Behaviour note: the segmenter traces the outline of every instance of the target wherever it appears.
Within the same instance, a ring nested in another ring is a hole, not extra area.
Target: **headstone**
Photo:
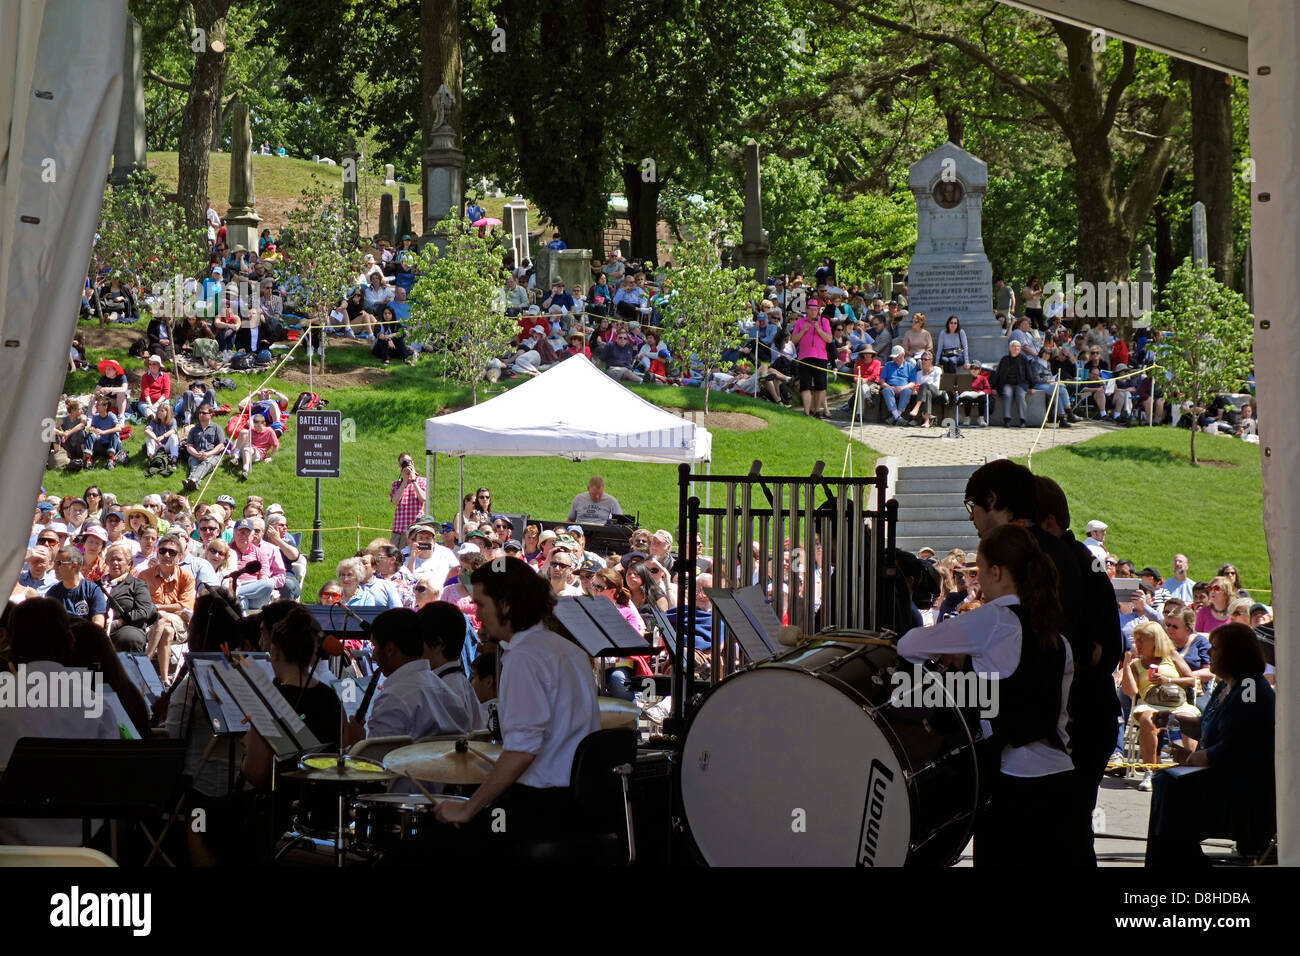
[[[110,180],[116,185],[125,185],[131,173],[146,170],[145,104],[142,71],[142,25],[132,17],[125,32],[123,84],[114,153],[114,163]]]
[[[228,248],[241,247],[256,252],[260,219],[254,209],[255,199],[252,166],[252,146],[250,112],[247,103],[240,99],[234,105],[231,118],[231,132],[229,209],[226,215],[227,239]]]
[[[384,181],[383,185],[391,187],[397,184],[394,179],[395,169],[393,164],[385,164],[384,169]]]
[[[518,266],[529,254],[528,225],[528,213],[527,204],[522,196],[516,195],[504,205],[505,226],[511,238],[514,257],[514,261]]]
[[[575,284],[585,289],[590,285],[591,275],[590,266],[592,255],[591,249],[566,249],[556,252],[552,265],[552,278],[558,274],[564,281],[566,290],[571,290]]]
[[[343,161],[343,196],[345,203],[351,204],[350,218],[354,235],[359,235],[359,208],[358,189],[359,165],[361,157],[355,147],[354,141],[350,138],[347,147],[342,155]]]
[[[378,229],[378,237],[387,240],[390,245],[396,242],[393,197],[391,193],[385,192],[381,194]]]
[[[1146,314],[1154,308],[1154,282],[1153,259],[1152,251],[1148,243],[1144,245],[1141,255],[1141,264],[1137,275],[1138,285],[1138,301],[1132,305],[1134,324],[1144,326],[1150,324]]]
[[[413,227],[411,201],[404,198],[398,202],[398,210],[396,234],[399,238],[405,236],[409,235],[414,237],[416,234]]]
[[[319,154],[312,154],[312,163],[320,163],[320,158]]]
[[[745,193],[742,232],[742,244],[739,259],[742,266],[753,271],[756,281],[762,283],[766,282],[770,249],[767,231],[763,227],[760,173],[760,155],[758,143],[751,138],[745,146]]]
[[[455,97],[444,83],[433,95],[433,129],[429,132],[428,146],[422,153],[423,199],[423,232],[420,246],[432,241],[441,246],[435,231],[439,222],[449,214],[461,209],[463,194],[464,153],[455,147],[456,133],[451,121],[456,106]]]
[[[909,267],[909,312],[926,314],[928,328],[935,337],[943,329],[948,317],[956,314],[967,337],[972,360],[985,363],[998,361],[1005,352],[1005,341],[993,311],[991,266],[984,250],[981,231],[982,204],[987,186],[987,164],[949,141],[911,165],[908,182],[917,206],[917,243]]]
[[[1192,206],[1192,256],[1194,266],[1205,267],[1208,263],[1208,248],[1206,214],[1206,208],[1203,202],[1197,201]]]

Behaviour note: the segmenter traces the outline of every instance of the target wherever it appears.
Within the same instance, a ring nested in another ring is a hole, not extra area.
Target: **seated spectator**
[[[124,419],[129,406],[129,387],[127,377],[121,365],[113,359],[105,359],[100,362],[97,367],[101,374],[94,390],[94,398],[106,397],[115,413],[120,419]]]
[[[414,365],[415,361],[405,344],[404,331],[391,305],[385,303],[380,309],[380,316],[373,328],[375,340],[371,353],[380,358],[385,366],[389,365],[391,359],[405,360],[407,364]]]
[[[241,479],[245,481],[249,477],[252,463],[256,461],[271,461],[275,451],[279,450],[279,438],[275,431],[267,425],[265,417],[261,414],[254,414],[251,418],[251,428],[241,431],[235,445],[235,451],[241,470]]]
[[[529,307],[529,299],[527,290],[520,285],[517,278],[512,274],[507,276],[504,293],[505,298],[506,316],[520,316]]]
[[[1122,669],[1121,686],[1126,695],[1136,699],[1132,711],[1138,721],[1141,756],[1143,764],[1155,764],[1157,756],[1158,730],[1154,718],[1157,713],[1170,713],[1181,720],[1184,716],[1199,717],[1199,712],[1188,700],[1196,681],[1185,661],[1175,650],[1164,628],[1154,621],[1143,621],[1133,628],[1133,649],[1126,652]],[[1147,770],[1139,785],[1138,790],[1151,790],[1152,772]]]
[[[902,337],[902,343],[907,354],[913,361],[919,360],[922,354],[926,352],[933,354],[934,344],[930,332],[925,329],[926,317],[923,313],[914,313],[911,317],[911,329]]]
[[[882,366],[881,383],[881,391],[885,404],[891,415],[891,424],[912,424],[906,419],[902,418],[901,411],[905,409],[917,390],[915,365],[907,359],[905,346],[898,344],[891,348],[890,361]]]
[[[948,373],[956,372],[958,368],[970,368],[970,355],[966,334],[961,328],[958,316],[953,315],[948,318],[944,331],[940,332],[936,346],[941,370]]]
[[[104,314],[114,321],[132,322],[140,318],[134,294],[128,285],[124,284],[118,275],[113,274],[106,285],[100,287],[98,294],[101,308]]]
[[[517,375],[536,375],[554,365],[559,359],[549,341],[547,331],[543,320],[538,320],[539,324],[535,325],[526,336],[521,338],[511,369]]]
[[[165,402],[157,407],[146,427],[145,454],[151,458],[161,450],[165,452],[173,464],[177,463],[179,456],[179,439],[171,405]]]
[[[1025,427],[1025,397],[1033,384],[1033,375],[1026,356],[1022,353],[1022,341],[1013,338],[1008,344],[1008,354],[1002,357],[992,379],[994,388],[1000,392],[1003,423],[1004,427],[1012,427],[1012,413],[1014,409],[1016,417],[1015,427]]]
[[[75,545],[82,551],[82,574],[90,581],[98,583],[105,573],[103,553],[107,545],[107,536],[102,526],[87,524],[78,534],[74,540]]]
[[[388,285],[384,278],[382,270],[374,269],[369,272],[365,286],[360,290],[365,311],[377,319],[381,318],[383,306],[393,301],[394,295],[392,287]],[[373,256],[367,258],[373,263]]]
[[[188,458],[188,475],[184,482],[185,490],[196,490],[198,486],[219,464],[226,447],[226,437],[220,427],[213,423],[213,407],[206,402],[198,408],[198,422],[190,428],[185,443],[185,448]]]
[[[567,517],[567,521],[589,524],[604,524],[614,515],[623,515],[623,510],[617,499],[605,493],[605,481],[600,475],[592,475],[588,482],[586,491],[575,496],[571,504]]]
[[[960,393],[957,398],[959,424],[985,426],[989,398],[993,393],[988,370],[977,366],[974,369],[974,376],[968,388]]]
[[[645,381],[661,384],[667,384],[669,380],[668,364],[672,359],[670,351],[662,342],[658,330],[648,329],[645,340],[639,348],[635,362],[635,367],[644,377]]]
[[[586,335],[584,330],[580,328],[575,328],[567,335],[567,346],[560,360],[581,354],[590,360],[591,350],[586,343]]]
[[[1057,425],[1062,428],[1070,428],[1078,419],[1070,406],[1068,394],[1063,386],[1057,383],[1056,376],[1052,373],[1050,364],[1045,358],[1037,354],[1032,346],[1026,346],[1024,350],[1031,373],[1033,383],[1031,391],[1040,391],[1047,395],[1046,404],[1050,405]]]
[[[340,603],[351,606],[374,607],[374,596],[369,589],[361,587],[362,579],[365,574],[364,566],[359,558],[346,558],[336,565],[336,577],[341,589]]]
[[[97,584],[85,578],[81,573],[83,556],[74,545],[64,545],[57,550],[54,559],[54,570],[57,581],[46,592],[47,597],[58,602],[69,616],[84,618],[101,627],[105,624],[106,604],[104,593]]]
[[[934,363],[932,354],[927,350],[921,357],[916,379],[918,390],[916,404],[906,413],[914,419],[917,412],[924,408],[922,428],[930,428],[932,421],[933,399],[940,397],[940,410],[942,411],[944,397],[939,388],[941,373]]]
[[[1151,866],[1198,867],[1209,865],[1198,844],[1204,839],[1217,836],[1235,839],[1242,854],[1256,854],[1264,848],[1277,829],[1274,774],[1275,694],[1264,676],[1264,660],[1255,633],[1249,626],[1231,624],[1214,629],[1209,635],[1211,668],[1218,679],[1198,729],[1201,746],[1194,751],[1171,744],[1172,758],[1182,766],[1203,769],[1185,774],[1159,773],[1155,778],[1149,822],[1146,863]]]
[[[116,465],[116,456],[122,449],[120,438],[122,420],[110,410],[110,399],[102,395],[94,400],[94,412],[85,428],[86,434],[84,468],[92,469],[94,458],[104,456],[107,462],[106,467],[111,471]]]
[[[261,539],[266,525],[260,517],[240,519],[235,525],[231,542],[231,546],[239,573],[234,576],[239,603],[244,610],[256,610],[280,596],[278,589],[284,586],[287,572],[279,549]],[[255,572],[243,570],[255,561],[261,566]]]
[[[550,312],[557,306],[565,313],[572,312],[576,306],[573,298],[565,289],[563,280],[558,277],[552,280],[550,291],[542,300],[540,304],[540,310]]]
[[[1195,631],[1199,633],[1209,633],[1217,627],[1230,621],[1230,605],[1235,599],[1236,590],[1231,579],[1220,574],[1207,583],[1208,602],[1198,609],[1195,621]]]
[[[646,303],[648,297],[644,288],[638,286],[632,276],[624,275],[621,281],[619,289],[615,293],[613,301],[615,315],[627,321],[637,318],[640,310]]]
[[[109,628],[109,637],[117,651],[144,652],[148,645],[147,631],[156,622],[157,614],[147,583],[132,574],[132,551],[123,544],[112,544],[105,551],[105,573],[103,582],[107,595],[107,607],[111,613],[112,622]]]
[[[37,596],[45,597],[48,591],[58,580],[54,573],[53,566],[54,551],[47,545],[37,544],[27,550],[24,570],[20,574],[18,581],[20,587],[29,588],[37,593]]]
[[[66,458],[63,462],[63,467],[72,462],[85,462],[89,435],[86,430],[90,422],[83,412],[80,401],[71,397],[65,401],[66,413],[54,430],[55,439],[51,451],[51,463],[55,462],[57,453],[61,451]]]

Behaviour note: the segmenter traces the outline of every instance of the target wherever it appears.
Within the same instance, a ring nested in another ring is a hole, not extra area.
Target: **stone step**
[[[910,521],[905,521],[900,518],[898,529],[900,535],[904,534],[909,537],[926,536],[941,537],[945,539],[959,537],[967,537],[977,533],[968,518],[958,519]]]
[[[907,495],[916,494],[925,494],[948,493],[963,495],[967,481],[967,476],[959,477],[935,477],[913,478],[899,477],[894,492],[895,496],[901,498]]]
[[[929,547],[935,549],[937,558],[941,558],[949,549],[958,548],[968,552],[975,552],[979,540],[976,535],[972,534],[965,538],[949,536],[916,536],[899,534],[896,539],[897,547],[902,550],[914,553],[922,547]]]
[[[941,478],[967,478],[979,467],[972,465],[952,465],[948,466],[904,466],[898,470],[898,480],[912,479]]]
[[[900,502],[899,519],[899,527],[903,528],[917,522],[942,521],[961,521],[969,523],[969,517],[963,505],[959,503],[954,507],[950,504],[945,504],[933,506],[914,506],[910,504],[904,504]]]

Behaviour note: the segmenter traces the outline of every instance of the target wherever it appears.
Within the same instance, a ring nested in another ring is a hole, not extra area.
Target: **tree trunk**
[[[965,124],[964,117],[959,107],[953,106],[945,111],[948,141],[961,147],[964,136]]]
[[[205,204],[208,198],[209,148],[212,137],[212,126],[218,100],[217,95],[225,57],[226,16],[231,0],[191,0],[194,8],[196,26],[205,32],[206,41],[201,52],[197,53],[178,145],[178,200],[185,213],[187,224],[197,228],[205,228]],[[219,41],[221,52],[213,50],[213,41]]]
[[[462,134],[462,92],[463,64],[460,41],[460,19],[459,0],[420,0],[420,35],[422,91],[420,108],[422,147],[427,148],[434,125],[434,96],[440,86],[445,84],[453,95],[456,104],[450,121],[457,133],[457,144],[459,148]]]
[[[1231,105],[1232,78],[1227,74],[1191,63],[1189,67],[1191,98],[1194,199],[1204,203],[1206,210],[1208,261],[1217,279],[1226,284],[1233,284],[1233,129]]]
[[[1198,429],[1197,418],[1194,414],[1192,420],[1192,425],[1190,437],[1190,462],[1194,467],[1198,465],[1195,449],[1195,437]]]
[[[631,257],[639,259],[648,258],[658,263],[657,233],[658,218],[658,198],[663,185],[659,180],[644,182],[639,162],[623,162],[621,169],[625,193],[628,203],[628,214],[631,236]]]
[[[1154,268],[1156,287],[1161,300],[1176,267],[1172,228],[1172,218],[1169,207],[1172,202],[1172,194],[1174,186],[1174,177],[1172,172],[1167,172],[1162,185],[1161,196],[1154,207],[1156,243]]]
[[[225,122],[228,112],[222,103],[225,93],[226,71],[226,63],[223,61],[221,74],[217,89],[214,106],[214,114],[210,152],[222,152]]]

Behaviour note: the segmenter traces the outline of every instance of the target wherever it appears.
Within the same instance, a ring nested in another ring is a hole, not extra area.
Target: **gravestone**
[[[413,238],[418,238],[413,228],[411,202],[403,197],[398,204],[398,209],[396,235],[400,237],[409,236]]]
[[[385,164],[384,169],[384,181],[383,185],[391,187],[397,184],[394,179],[395,169],[393,164]]]
[[[767,231],[763,227],[760,175],[760,162],[759,145],[751,138],[745,146],[745,191],[742,233],[743,242],[739,257],[740,264],[753,271],[755,280],[760,283],[765,283],[767,279],[770,248]]]
[[[386,240],[391,245],[396,242],[395,232],[394,209],[393,197],[391,193],[386,192],[381,194],[378,228],[378,238]]]
[[[350,138],[347,147],[343,154],[343,199],[348,206],[347,215],[352,227],[353,236],[359,236],[359,206],[358,187],[359,165],[361,156],[355,147],[354,141]]]
[[[1138,297],[1137,302],[1132,304],[1133,318],[1133,326],[1138,327],[1150,327],[1149,311],[1154,308],[1154,282],[1153,259],[1152,251],[1149,244],[1144,244],[1140,260],[1141,264],[1137,275],[1138,285]]]
[[[1208,263],[1208,247],[1206,213],[1206,208],[1203,202],[1197,201],[1192,206],[1192,258],[1194,266],[1205,267]]]
[[[433,95],[432,128],[429,134],[427,147],[422,151],[423,199],[423,232],[420,238],[421,247],[433,240],[442,250],[446,241],[436,234],[437,224],[451,213],[461,209],[463,197],[463,174],[465,159],[464,153],[455,147],[457,135],[451,122],[456,106],[455,96],[444,83]]]
[[[114,152],[114,163],[110,177],[113,185],[125,185],[131,173],[146,170],[145,105],[142,75],[142,26],[135,18],[129,17],[125,37],[123,84]]]
[[[234,249],[241,246],[247,250],[256,251],[261,217],[254,211],[255,200],[252,167],[252,147],[250,114],[248,105],[240,98],[233,107],[230,161],[229,209],[226,215],[227,237],[228,248]]]
[[[991,267],[984,250],[981,231],[982,206],[987,185],[987,164],[949,141],[911,165],[908,182],[917,206],[917,244],[909,266],[908,307],[912,313],[923,312],[927,318],[927,328],[936,339],[950,315],[957,315],[967,338],[972,361],[982,363],[997,362],[1006,351],[1002,330],[993,312]]]
[[[504,205],[504,217],[506,229],[511,238],[512,248],[516,265],[520,264],[529,256],[528,215],[527,203],[522,196],[516,195]]]

